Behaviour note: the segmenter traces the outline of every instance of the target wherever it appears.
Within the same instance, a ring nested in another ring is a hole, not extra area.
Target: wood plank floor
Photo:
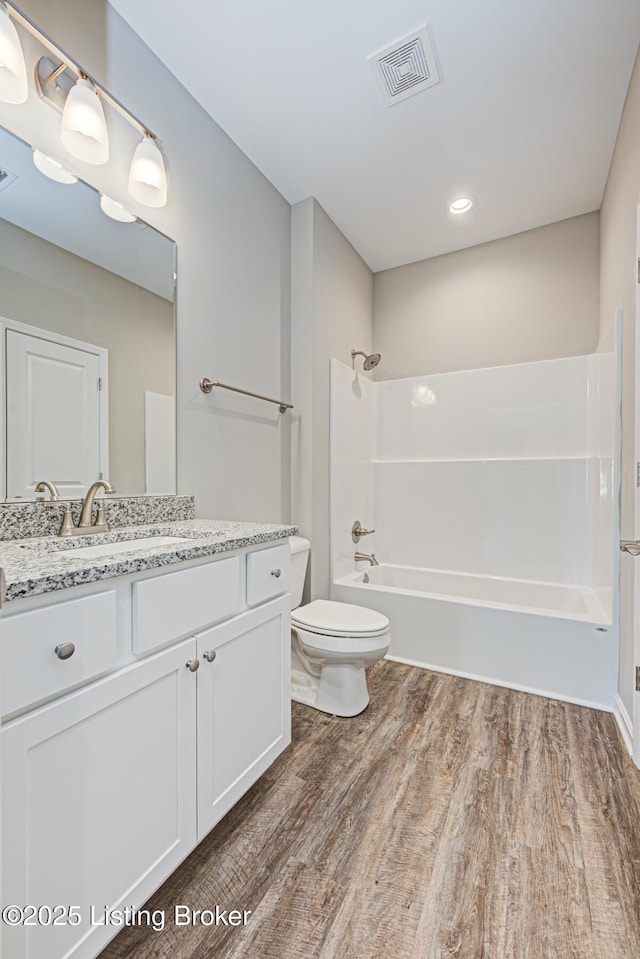
[[[627,755],[611,715],[547,699],[384,661],[369,671],[370,707],[360,716],[346,721],[293,704],[293,744],[146,905],[172,915],[175,902],[201,909],[216,907],[252,910],[245,927],[177,927],[170,921],[161,933],[144,927],[124,929],[99,959],[458,959],[633,959],[640,956],[640,775]]]

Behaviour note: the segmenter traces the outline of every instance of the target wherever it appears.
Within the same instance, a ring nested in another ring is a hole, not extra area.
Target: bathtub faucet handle
[[[351,533],[353,542],[357,544],[362,536],[370,535],[376,532],[375,529],[371,529],[371,530],[363,528],[358,520],[356,520],[352,527]]]

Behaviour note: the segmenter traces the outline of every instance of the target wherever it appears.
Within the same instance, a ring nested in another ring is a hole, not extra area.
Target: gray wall
[[[612,350],[614,343],[614,314],[617,307],[623,309],[622,394],[621,534],[623,538],[635,538],[637,528],[634,437],[635,425],[636,355],[637,247],[638,202],[640,195],[640,61],[637,60],[631,79],[601,209],[601,333],[599,349]],[[638,615],[634,601],[634,559],[622,553],[620,575],[620,633],[619,694],[630,719],[633,719],[634,677],[634,616]]]
[[[167,160],[170,183],[170,203],[160,211],[136,206],[126,192],[127,172],[131,152],[118,155],[118,146],[135,146],[125,125],[110,116],[113,160],[105,167],[74,165],[87,181],[143,215],[146,220],[178,242],[177,355],[178,489],[196,495],[198,516],[274,521],[289,518],[289,419],[271,407],[221,391],[206,398],[197,387],[202,375],[277,397],[289,395],[289,205],[104,0],[23,0],[21,7],[70,54],[83,64],[160,137]],[[59,116],[41,105],[34,96],[29,104],[37,123],[25,108],[0,106],[0,121],[49,152],[58,137]]]
[[[594,352],[598,339],[599,215],[595,212],[460,251],[375,274],[374,282],[373,342],[384,359],[375,374],[378,380],[478,368]]]
[[[139,494],[145,491],[144,460],[144,392],[148,390],[167,395],[175,395],[174,305],[150,292],[5,221],[0,219],[0,317],[55,332],[109,349],[109,479],[121,494]]]
[[[373,275],[359,255],[315,200],[310,199],[293,206],[291,219],[292,255],[292,313],[291,346],[292,388],[297,403],[292,429],[292,518],[312,543],[310,593],[311,599],[329,596],[329,488],[330,358],[335,357],[348,364],[352,348],[372,351],[371,319],[373,304]]]

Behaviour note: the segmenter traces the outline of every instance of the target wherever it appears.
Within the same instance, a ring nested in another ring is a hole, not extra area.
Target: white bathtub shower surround
[[[593,590],[557,585],[390,566],[369,570],[369,585],[362,584],[362,573],[352,573],[333,584],[332,597],[340,601],[369,607],[388,617],[392,625],[390,659],[607,710],[612,706],[617,676],[615,635]]]
[[[352,542],[351,529],[357,519],[367,529],[374,528],[374,497],[372,463],[375,454],[376,418],[376,393],[378,384],[332,358],[331,363],[330,453],[331,457],[330,484],[330,553],[333,575],[345,575],[354,569],[354,552],[360,550],[368,553],[375,550],[376,534],[363,537],[357,545]]]
[[[354,392],[352,371],[335,360],[332,369],[331,521],[333,598],[370,606],[389,616],[393,625],[392,657],[574,700],[612,706],[615,687],[615,659],[613,592],[617,553],[617,472],[614,465],[618,387],[615,354],[593,355],[368,384],[372,389]],[[354,518],[377,531],[358,547],[376,554],[383,567],[369,570],[370,586],[354,581],[354,571],[365,572],[365,565],[354,564],[350,530]]]
[[[378,539],[384,546],[383,560],[390,563],[611,589],[613,572],[613,447],[614,437],[613,354],[594,355],[379,383],[377,391],[377,444],[372,466]]]

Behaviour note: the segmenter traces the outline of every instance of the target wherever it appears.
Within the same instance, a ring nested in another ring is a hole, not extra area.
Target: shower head
[[[365,371],[369,371],[375,368],[379,363],[382,356],[378,353],[367,354],[362,351],[357,351],[352,349],[351,353],[352,359],[352,366],[355,370],[355,357],[359,355],[364,357],[363,368]]]

